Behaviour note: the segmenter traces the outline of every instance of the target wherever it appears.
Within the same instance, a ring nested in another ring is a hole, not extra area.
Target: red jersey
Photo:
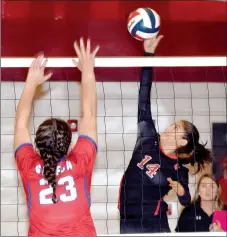
[[[219,181],[219,183],[221,187],[222,194],[221,197],[224,204],[227,205],[227,179],[226,179],[223,177],[221,177]]]
[[[90,138],[86,136],[79,136],[77,143],[70,154],[66,158],[64,157],[59,160],[56,170],[56,179],[57,183],[56,190],[56,194],[58,201],[55,205],[52,201],[52,189],[44,179],[43,176],[43,162],[41,158],[34,150],[33,145],[29,143],[23,144],[16,149],[15,156],[18,168],[26,194],[28,209],[28,213],[30,225],[28,235],[31,236],[46,236],[50,235],[57,236],[95,236],[96,232],[90,211],[90,207],[91,203],[90,196],[91,178],[96,156],[97,146],[95,142]]]

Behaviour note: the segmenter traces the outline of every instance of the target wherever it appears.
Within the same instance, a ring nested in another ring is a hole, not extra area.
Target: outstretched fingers
[[[92,53],[92,56],[95,57],[100,48],[100,46],[98,44]]]
[[[30,69],[28,70],[33,71],[34,70],[37,58],[35,58],[32,62],[30,66]]]
[[[87,44],[86,49],[87,54],[90,54],[91,44],[89,37],[87,40]]]
[[[84,42],[82,36],[80,39],[80,50],[82,54],[83,55],[84,55],[86,51],[85,50]]]
[[[50,79],[53,74],[54,73],[50,72],[48,74],[44,76],[44,81],[46,81]]]
[[[44,55],[41,53],[40,52],[36,60],[34,67],[37,71],[38,68],[39,70],[42,64],[43,58],[44,60]]]
[[[41,69],[44,71],[46,67],[48,60],[49,59],[45,59],[42,65],[41,64]]]

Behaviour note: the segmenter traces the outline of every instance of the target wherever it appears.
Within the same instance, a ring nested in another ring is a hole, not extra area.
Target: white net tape
[[[95,60],[95,67],[146,67],[150,66],[159,67],[189,67],[210,66],[226,66],[226,57],[154,57],[97,57]],[[34,58],[1,58],[1,68],[24,68],[29,67],[33,59]],[[63,67],[74,67],[72,62],[72,58],[48,58],[47,67],[56,67],[54,68]],[[75,59],[77,62],[78,60],[76,57]]]

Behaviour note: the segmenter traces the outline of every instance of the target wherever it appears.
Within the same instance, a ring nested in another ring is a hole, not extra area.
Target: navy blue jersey
[[[180,203],[184,206],[190,205],[191,199],[188,186],[188,169],[180,164],[178,164],[178,158],[171,158],[165,155],[160,147],[159,137],[152,119],[150,101],[150,97],[152,82],[152,68],[142,68],[142,74],[140,84],[138,114],[138,135],[136,144],[128,167],[123,176],[120,189],[119,204],[121,218],[126,219],[142,219],[146,218],[146,220],[154,218],[154,216],[162,215],[162,214],[166,215],[167,205],[162,199],[169,192],[171,188],[166,178],[170,178],[175,181],[178,181],[184,188],[185,192],[184,196],[178,196]],[[144,55],[152,55],[146,53]]]
[[[213,214],[210,216],[206,215],[208,214],[204,212],[200,205],[200,201],[198,201],[194,204],[192,204],[185,208],[182,212],[178,221],[177,227],[176,227],[175,231],[178,232],[207,232],[211,231],[209,229],[213,219]]]

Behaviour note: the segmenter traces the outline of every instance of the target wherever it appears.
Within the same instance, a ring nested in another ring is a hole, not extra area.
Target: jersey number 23
[[[66,176],[61,178],[60,178],[57,183],[57,185],[62,186],[64,186],[65,189],[65,193],[61,194],[58,198],[59,200],[63,202],[67,202],[74,201],[77,197],[77,191],[75,186],[75,182],[72,176]],[[53,193],[53,190],[51,186],[49,186],[49,187],[40,191],[39,196],[40,204],[53,204],[52,200],[52,196],[49,195]],[[45,179],[41,179],[39,183],[42,186],[47,184],[47,182]]]

